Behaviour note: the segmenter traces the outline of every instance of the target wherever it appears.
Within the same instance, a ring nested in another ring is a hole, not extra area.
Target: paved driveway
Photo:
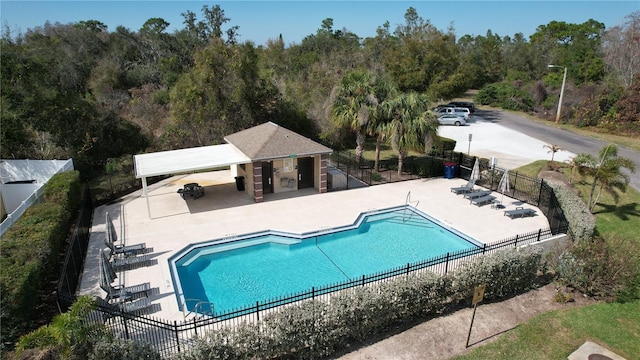
[[[466,153],[485,158],[495,157],[497,161],[497,166],[504,168],[511,169],[525,165],[537,160],[551,160],[551,154],[548,149],[544,147],[548,143],[503,125],[496,120],[497,111],[488,111],[480,110],[474,114],[468,126],[459,127],[451,126],[441,126],[438,135],[457,140],[455,151]],[[571,152],[563,150],[555,154],[554,160],[562,162],[576,155]],[[468,140],[471,135],[471,141]]]
[[[498,160],[498,166],[509,168],[518,167],[534,160],[544,159],[550,160],[551,154],[542,146],[546,144],[555,144],[566,150],[556,153],[555,160],[564,161],[579,153],[587,153],[597,157],[600,150],[608,144],[607,142],[554,127],[550,124],[533,121],[527,117],[512,112],[495,109],[479,109],[474,115],[474,122],[469,126],[460,128],[442,127],[441,135],[458,140],[456,151],[467,152],[468,146],[468,133],[473,134],[470,153],[489,158],[494,155]],[[618,145],[618,154],[633,161],[637,170],[634,174],[623,169],[630,178],[630,185],[640,192],[640,152]]]

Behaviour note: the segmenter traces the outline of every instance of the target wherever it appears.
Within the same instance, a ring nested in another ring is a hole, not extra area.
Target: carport
[[[136,178],[142,179],[143,191],[146,201],[149,219],[151,216],[147,185],[147,177],[181,173],[185,173],[242,164],[248,164],[252,161],[244,154],[231,144],[216,145],[150,153],[134,155],[134,166]]]

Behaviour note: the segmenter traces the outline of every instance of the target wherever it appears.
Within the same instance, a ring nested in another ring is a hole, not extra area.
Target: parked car
[[[456,106],[446,104],[442,104],[430,109],[435,112],[440,112],[444,109],[448,108],[452,108]]]
[[[438,111],[437,112],[437,113],[442,114],[455,114],[459,115],[464,116],[464,119],[468,121],[471,115],[470,110],[466,108],[450,107],[445,107]]]
[[[465,117],[457,114],[450,113],[452,114],[444,114],[440,115],[437,119],[439,124],[444,125],[452,125],[459,126],[466,125]]]
[[[475,106],[473,102],[467,102],[457,101],[453,101],[455,102],[450,102],[448,105],[456,107],[461,107],[469,109],[470,112],[473,113],[475,112]]]

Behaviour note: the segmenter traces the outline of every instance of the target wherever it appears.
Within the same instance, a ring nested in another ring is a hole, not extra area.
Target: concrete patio
[[[150,186],[148,201],[140,191],[121,198],[119,202],[95,208],[89,247],[79,293],[105,297],[105,292],[100,289],[99,250],[106,248],[104,241],[106,235],[105,216],[107,212],[113,220],[118,237],[127,245],[143,243],[152,251],[153,264],[119,273],[118,280],[127,285],[149,282],[154,291],[150,297],[153,304],[151,316],[173,321],[182,321],[184,316],[178,305],[168,264],[168,258],[190,244],[268,229],[299,233],[352,224],[361,212],[404,205],[409,197],[412,204],[443,223],[464,233],[482,243],[490,243],[520,234],[549,228],[548,222],[539,209],[505,196],[503,203],[507,210],[520,206],[536,210],[536,216],[516,219],[511,219],[489,205],[479,207],[471,204],[469,200],[451,192],[449,188],[463,185],[466,181],[459,179],[422,179],[321,194],[314,188],[280,194],[267,194],[263,203],[255,203],[245,192],[237,191],[234,179],[228,170],[176,176]],[[193,181],[205,187],[205,194],[203,198],[183,200],[176,190]],[[502,194],[493,193],[499,200]]]

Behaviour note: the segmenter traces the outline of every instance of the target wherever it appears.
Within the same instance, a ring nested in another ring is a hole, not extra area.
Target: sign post
[[[475,317],[477,306],[477,304],[483,300],[484,292],[485,292],[486,284],[483,284],[478,286],[474,289],[474,293],[472,301],[472,305],[474,306],[474,309],[471,322],[469,331],[466,343],[466,347],[468,348],[472,328]]]
[[[469,133],[468,140],[469,144],[468,145],[468,153],[467,155],[471,154],[470,153],[470,146],[472,139],[472,135],[473,134]]]

